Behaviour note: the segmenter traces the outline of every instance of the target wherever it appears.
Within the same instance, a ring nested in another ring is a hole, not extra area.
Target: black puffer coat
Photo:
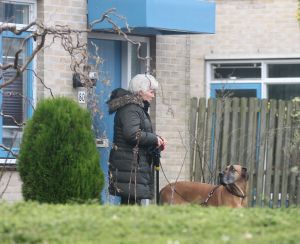
[[[108,103],[110,113],[116,112],[114,123],[114,135],[113,142],[114,144],[110,153],[109,162],[109,177],[110,181],[109,188],[110,194],[133,199],[149,199],[153,198],[154,192],[154,186],[153,181],[154,177],[151,152],[157,145],[157,136],[153,133],[151,121],[147,111],[148,109],[140,96],[135,95],[124,89],[118,88],[112,92],[112,94]],[[138,148],[137,153],[134,153],[134,149],[138,143]],[[138,130],[140,133],[137,140]]]

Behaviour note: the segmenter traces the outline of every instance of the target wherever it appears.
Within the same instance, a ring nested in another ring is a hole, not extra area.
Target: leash
[[[213,190],[209,193],[207,199],[203,202],[199,204],[203,206],[208,206],[208,202],[209,200],[213,195],[217,188],[218,188],[222,185],[223,185],[228,192],[233,195],[243,199],[246,197],[245,195],[239,187],[234,183],[233,184],[227,185],[225,184],[220,184],[213,188]],[[230,186],[234,186],[234,190],[232,190],[228,187]],[[240,194],[235,191],[237,189],[243,194]]]
[[[159,148],[155,148],[150,152],[152,156],[153,162],[152,160],[153,167],[155,171],[156,181],[156,204],[159,204],[159,173],[161,162],[160,163],[161,154],[161,150]]]
[[[228,192],[233,195],[239,197],[243,199],[246,197],[244,193],[242,191],[237,185],[233,183],[234,184],[230,184],[233,186],[238,189],[239,189],[240,192],[242,192],[242,195],[241,195],[236,192],[229,190],[228,186],[230,185],[223,185]],[[215,186],[212,191],[208,194],[208,196],[204,202],[200,203],[201,206],[206,206],[206,207],[208,206],[208,202],[215,192],[221,185],[220,184],[216,186]]]
[[[171,199],[173,199],[174,193],[174,192],[178,195],[184,200],[188,202],[180,193],[176,191],[175,187],[177,180],[175,182],[173,187],[172,184],[168,179],[163,168],[162,164],[160,162],[161,169],[163,174],[165,178],[172,190],[172,194]],[[158,198],[159,200],[159,197]]]
[[[156,203],[158,206],[159,202],[159,172],[161,163],[160,158],[161,156],[159,148],[157,148],[154,153],[153,158],[153,166],[155,171],[156,181]]]
[[[133,170],[134,170],[134,175],[135,179],[134,186],[134,195],[135,203],[137,202],[136,195],[137,197],[136,186],[136,177],[137,173],[138,159],[139,143],[141,135],[141,130],[139,129],[136,134],[137,143],[133,149],[133,158],[131,166],[131,170],[129,184],[128,204],[128,206],[130,202],[131,182]]]
[[[233,195],[243,199],[246,197],[245,195],[239,187],[234,183],[229,185],[223,184],[223,185],[228,192]],[[217,188],[219,188],[221,185],[220,184],[213,188],[213,189],[208,195],[207,199],[203,202],[199,204],[202,206],[206,206],[206,207],[208,206],[208,202],[209,200],[213,195]],[[235,190],[232,190],[228,187],[233,185]],[[237,189],[243,194],[240,194],[235,191]]]
[[[159,166],[155,166],[156,178],[156,203],[158,206],[159,202],[159,172],[160,168]]]
[[[208,194],[208,196],[204,202],[200,203],[201,206],[203,206],[207,207],[208,206],[208,202],[213,195],[214,193],[217,189],[218,188],[222,185],[218,185],[214,187],[212,191]]]
[[[164,176],[166,180],[170,186],[172,190],[172,198],[170,199],[173,199],[174,192],[175,192],[181,197],[185,200],[183,196],[182,196],[176,191],[175,186],[175,185],[178,180],[182,170],[185,163],[186,158],[187,156],[188,150],[184,143],[183,144],[186,150],[185,155],[183,160],[178,174],[175,181],[174,186],[173,188],[172,185],[170,181],[169,181],[167,176],[166,175],[161,163],[160,164],[161,169]],[[179,132],[182,143],[183,141],[183,139],[180,132]],[[156,188],[159,189],[159,188],[160,187]],[[158,194],[159,196],[159,191]],[[159,197],[158,198],[159,200]]]
[[[178,192],[177,192],[175,188],[176,182],[175,182],[173,187],[171,183],[168,179],[161,164],[160,163],[162,171],[162,172],[165,178],[170,186],[172,190],[172,194],[171,199],[173,199],[174,193],[174,192],[178,195],[184,200],[187,202],[191,203],[191,202],[187,200]],[[214,187],[212,191],[208,194],[208,196],[204,202],[200,203],[201,206],[207,206],[208,204],[209,199],[212,197],[217,188],[221,186],[222,185],[218,185]]]

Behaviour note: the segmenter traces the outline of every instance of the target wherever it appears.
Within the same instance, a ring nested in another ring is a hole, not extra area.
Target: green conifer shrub
[[[73,100],[61,97],[53,99],[47,99],[39,103],[32,117],[27,123],[25,127],[17,163],[21,178],[23,182],[22,191],[24,199],[50,203],[65,203],[69,201],[78,201],[84,202],[100,198],[104,182],[104,177],[99,162],[99,154],[96,147],[91,125],[91,117],[88,111],[82,108]]]

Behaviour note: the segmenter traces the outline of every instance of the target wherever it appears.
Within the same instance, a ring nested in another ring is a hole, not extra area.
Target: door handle
[[[109,139],[107,138],[96,138],[96,146],[99,148],[108,148],[109,146]]]

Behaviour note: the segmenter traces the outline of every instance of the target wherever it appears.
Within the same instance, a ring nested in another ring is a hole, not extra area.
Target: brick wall
[[[156,132],[168,140],[168,145],[166,149],[162,154],[162,164],[166,178],[161,172],[160,176],[160,185],[162,186],[167,183],[166,176],[170,180],[178,178],[185,179],[189,160],[188,143],[187,139],[188,130],[186,120],[188,116],[187,104],[189,99],[190,79],[189,75],[190,49],[190,36],[158,36],[156,46],[156,76],[161,86],[161,87],[157,95],[156,108]]]
[[[172,181],[177,178],[184,158],[189,139],[188,126],[189,99],[194,96],[201,97],[206,96],[205,71],[205,56],[222,56],[226,58],[237,56],[247,58],[255,56],[264,57],[268,55],[279,56],[300,55],[300,29],[296,16],[298,4],[296,0],[216,0],[216,34],[194,35],[190,36],[190,41],[187,36],[169,37],[161,36],[157,38],[157,77],[164,87],[164,96],[160,96],[157,103],[157,131],[168,139],[168,149],[163,154],[162,161],[168,180]],[[180,177],[188,179],[189,173],[189,152],[186,158]],[[167,182],[162,173],[160,177],[162,187]],[[175,111],[174,116],[169,113],[169,108],[167,104],[171,104],[170,108]],[[182,134],[184,143],[180,141],[179,130]],[[165,103],[161,102],[164,97]]]
[[[70,69],[70,55],[64,50],[60,44],[60,39],[56,39],[54,43],[51,35],[46,40],[46,48],[40,54],[37,61],[38,67],[38,71],[44,81],[46,86],[52,89],[54,96],[57,95],[77,98],[77,91],[72,86],[72,77],[73,73]],[[86,1],[78,0],[43,0],[38,2],[38,18],[48,26],[62,25],[66,25],[73,29],[84,30],[86,29]],[[44,88],[37,80],[37,90],[38,88],[37,96],[38,100],[51,96],[49,90]],[[86,43],[87,38],[86,34],[81,34],[82,41]]]

